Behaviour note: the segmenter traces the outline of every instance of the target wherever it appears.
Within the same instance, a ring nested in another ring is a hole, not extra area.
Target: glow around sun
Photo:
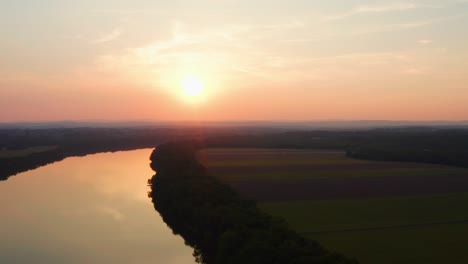
[[[195,76],[188,76],[184,77],[180,84],[180,85],[183,90],[184,94],[188,97],[192,98],[199,97],[203,94],[204,90],[204,85],[203,81]]]

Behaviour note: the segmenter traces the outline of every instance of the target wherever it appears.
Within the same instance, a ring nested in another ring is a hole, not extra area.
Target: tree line
[[[346,152],[349,157],[361,159],[383,161],[394,161],[409,162],[428,163],[453,166],[468,167],[468,130],[434,130],[412,131],[396,131],[390,130],[371,133],[368,133],[367,138],[346,148]]]
[[[156,209],[174,233],[182,236],[188,245],[194,248],[194,256],[199,263],[212,264],[254,264],[281,264],[285,263],[298,264],[354,264],[358,261],[325,250],[318,242],[304,238],[289,228],[285,221],[273,217],[260,211],[257,207],[255,202],[243,199],[232,189],[209,175],[206,170],[195,158],[195,152],[205,144],[195,141],[176,142],[159,145],[151,156],[151,167],[158,173],[151,179],[152,191],[150,195]]]
[[[346,151],[347,155],[353,158],[386,161],[398,161],[431,163],[455,166],[468,167],[468,129],[402,128],[382,129],[351,131],[303,131],[277,132],[267,129],[253,132],[249,129],[233,128],[181,128],[177,129],[161,128],[71,128],[67,129],[0,129],[0,150],[21,149],[36,146],[57,146],[57,149],[29,155],[25,157],[0,158],[0,180],[4,180],[12,175],[52,163],[71,156],[79,156],[101,152],[127,150],[154,147],[159,143],[190,138],[199,140],[207,147],[236,147],[264,148],[333,149]]]
[[[345,151],[348,157],[360,159],[384,161],[394,161],[428,163],[464,167],[468,167],[468,129],[420,128],[398,128],[355,131],[302,131],[266,134],[208,137],[205,141],[206,147],[214,147],[285,148],[308,149],[332,149]]]

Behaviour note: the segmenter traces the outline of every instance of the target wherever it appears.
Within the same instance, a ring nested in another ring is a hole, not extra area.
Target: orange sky
[[[384,1],[327,1],[323,3],[302,0],[284,1],[238,1],[190,0],[177,2],[169,1],[90,1],[71,2],[52,0],[0,3],[0,122],[72,120],[158,120],[171,121],[194,120],[446,120],[468,120],[468,27],[468,2],[463,0],[434,1],[430,0]],[[188,75],[203,81],[205,90],[196,100],[183,93],[180,84]]]

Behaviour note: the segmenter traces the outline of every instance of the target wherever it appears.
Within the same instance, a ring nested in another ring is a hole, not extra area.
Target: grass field
[[[24,149],[16,150],[0,150],[0,158],[10,158],[25,157],[34,153],[46,152],[47,151],[53,150],[59,148],[56,146],[35,146],[37,147],[32,147]]]
[[[198,158],[209,170],[213,175],[230,184],[242,194],[258,201],[260,208],[273,215],[285,218],[292,228],[306,236],[319,241],[328,248],[356,258],[363,264],[378,263],[406,263],[410,264],[445,263],[468,263],[468,256],[463,249],[468,242],[468,169],[425,164],[363,161],[347,158],[342,151],[304,150],[227,149],[207,149],[198,153]]]
[[[403,196],[382,198],[335,200],[307,201],[295,201],[271,203],[260,203],[261,208],[273,215],[286,217],[288,221],[293,228],[302,232],[321,232],[386,227],[438,223],[462,221],[468,221],[468,193],[457,193],[453,194],[446,194],[415,196]]]
[[[464,264],[468,263],[468,255],[466,252],[466,246],[468,243],[468,224],[454,224],[427,226],[389,230],[383,230],[361,231],[342,233],[338,233],[315,235],[305,235],[311,238],[319,241],[327,248],[357,259],[363,264],[379,263],[380,264],[438,264],[442,263],[459,264]]]

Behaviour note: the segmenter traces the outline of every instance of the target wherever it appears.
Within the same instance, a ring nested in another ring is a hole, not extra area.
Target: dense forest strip
[[[357,263],[357,261],[349,259],[341,255],[327,251],[317,242],[305,238],[290,229],[283,220],[276,219],[258,209],[255,202],[245,200],[229,187],[208,174],[207,170],[195,159],[195,152],[204,145],[193,141],[183,142],[161,144],[151,155],[151,166],[157,173],[151,180],[152,190],[150,194],[156,210],[160,213],[164,220],[172,229],[175,234],[179,234],[185,239],[186,243],[194,248],[194,255],[198,262],[209,264],[254,264],[306,264],[317,263],[338,264]]]

